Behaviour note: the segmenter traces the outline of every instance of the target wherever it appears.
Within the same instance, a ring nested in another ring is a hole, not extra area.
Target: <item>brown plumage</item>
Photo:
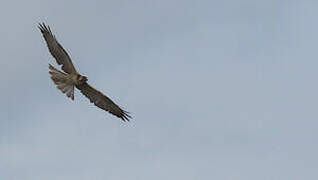
[[[59,43],[56,39],[51,30],[49,26],[47,26],[43,23],[38,26],[47,44],[49,50],[52,56],[55,58],[58,65],[62,65],[62,70],[67,73],[70,74],[77,74],[76,70],[71,60],[71,59],[67,53],[64,49]]]
[[[57,88],[67,95],[70,99],[74,100],[74,87],[80,90],[83,95],[84,95],[93,103],[98,107],[120,118],[124,121],[129,121],[131,117],[128,112],[123,110],[104,94],[92,87],[87,83],[87,78],[79,74],[76,70],[73,64],[71,59],[67,53],[64,49],[59,43],[56,39],[51,30],[49,26],[47,26],[43,23],[38,26],[45,40],[49,50],[51,54],[55,59],[58,65],[62,65],[62,69],[64,72],[59,71],[50,64],[49,65],[49,72],[53,81],[57,86]]]

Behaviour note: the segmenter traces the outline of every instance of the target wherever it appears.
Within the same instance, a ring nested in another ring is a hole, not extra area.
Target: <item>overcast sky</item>
[[[236,0],[162,0],[158,1],[132,0],[82,1],[48,0],[10,1],[2,0],[0,10],[0,78],[0,172],[2,180],[123,180],[178,180],[209,179],[232,180],[285,180],[318,179],[318,149],[317,138],[318,76],[317,33],[318,1]],[[56,89],[48,74],[48,62],[58,67],[49,52],[37,27],[37,22],[44,22],[50,26],[57,39],[69,53],[78,71],[87,76],[90,84],[106,94],[134,117],[128,124],[97,108],[77,91],[73,102]]]

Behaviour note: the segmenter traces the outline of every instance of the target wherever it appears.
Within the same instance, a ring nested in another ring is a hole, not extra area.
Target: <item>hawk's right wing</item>
[[[123,110],[117,105],[109,98],[103,94],[99,91],[95,89],[85,82],[86,83],[84,83],[80,85],[76,85],[76,86],[82,93],[84,95],[92,102],[98,107],[120,118],[124,121],[129,121],[129,117],[130,119],[131,117],[128,113],[128,112]]]
[[[71,59],[67,53],[63,48],[58,42],[55,37],[52,33],[49,26],[47,26],[43,23],[41,24],[39,24],[38,28],[39,28],[47,44],[49,50],[52,55],[56,60],[59,65],[62,65],[62,70],[67,73],[70,74],[77,74],[77,73]]]

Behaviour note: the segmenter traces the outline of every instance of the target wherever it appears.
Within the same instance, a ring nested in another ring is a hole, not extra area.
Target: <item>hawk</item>
[[[58,65],[62,65],[61,69],[65,72],[62,72],[55,68],[49,63],[49,73],[53,81],[56,85],[59,90],[66,94],[66,96],[74,100],[74,86],[85,96],[93,103],[98,107],[120,118],[124,121],[129,121],[131,117],[128,112],[123,110],[117,105],[109,98],[105,95],[91,86],[87,82],[88,80],[86,76],[83,76],[77,72],[73,64],[71,59],[60,43],[57,40],[53,34],[49,26],[47,26],[43,23],[39,23],[38,29],[39,28],[46,42],[48,48],[51,54],[55,59]]]

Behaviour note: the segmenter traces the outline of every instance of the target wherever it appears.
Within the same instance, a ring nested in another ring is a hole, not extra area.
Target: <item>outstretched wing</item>
[[[70,74],[75,74],[77,73],[71,59],[67,53],[63,48],[58,42],[55,37],[52,33],[50,27],[45,25],[44,23],[40,24],[39,24],[38,28],[39,28],[47,44],[49,50],[52,55],[56,60],[59,65],[62,65],[62,70],[67,73]]]
[[[88,84],[86,83],[84,83],[80,85],[75,86],[82,92],[83,96],[84,95],[93,103],[98,107],[120,118],[124,121],[129,121],[129,120],[131,117],[128,112],[123,110],[110,99],[99,91],[95,89]]]

